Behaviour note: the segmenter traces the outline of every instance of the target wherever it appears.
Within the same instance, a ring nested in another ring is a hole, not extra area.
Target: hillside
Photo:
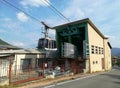
[[[120,58],[120,48],[112,48],[112,51],[111,49],[112,56],[119,56]]]
[[[18,49],[22,49],[21,48],[14,46],[8,43],[1,39],[0,40],[0,50],[9,49],[16,49],[14,50]]]

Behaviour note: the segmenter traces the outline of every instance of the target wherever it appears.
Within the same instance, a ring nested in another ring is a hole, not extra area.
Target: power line
[[[17,10],[21,11],[28,16],[38,22],[40,23],[42,22],[38,19],[29,14],[23,10],[17,7],[9,2],[5,0],[2,0],[8,5],[9,5]]]
[[[45,3],[46,5],[49,4],[52,7],[50,9],[53,10],[54,12],[69,22],[71,22],[67,17],[63,15],[60,11],[57,10],[57,8],[53,6],[50,2],[48,2],[47,0],[45,0],[44,1],[42,0],[43,3]],[[45,3],[45,2],[47,2]],[[48,3],[46,4],[46,3]],[[45,2],[44,2],[45,1]],[[57,13],[56,13],[57,12]]]
[[[61,12],[57,10],[57,8],[55,7],[50,3],[48,1],[45,0],[43,1],[43,0],[41,1],[46,4],[46,5],[49,4],[51,7],[50,9],[53,10],[56,14],[65,19],[63,19],[67,21],[70,22],[70,20],[66,17]],[[38,22],[41,23],[41,21],[38,19],[27,13],[27,12],[25,12],[25,11],[17,7],[9,2],[5,0],[0,1],[1,2],[4,1],[8,5],[16,9],[16,10],[22,11],[25,14],[28,16]],[[45,1],[45,2],[44,1]],[[46,2],[46,3],[45,3]]]
[[[59,11],[58,11],[56,7],[54,7],[51,3],[46,0],[43,0],[50,5],[52,9],[53,9],[61,16],[66,20],[69,22],[71,21]]]

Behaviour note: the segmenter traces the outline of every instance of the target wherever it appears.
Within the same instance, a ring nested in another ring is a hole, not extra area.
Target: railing
[[[17,65],[19,66],[16,66],[12,67],[10,73],[9,72],[10,76],[9,79],[10,77],[9,81],[10,79],[10,83],[15,84],[29,81],[37,79],[42,78],[42,75],[39,75],[37,71],[37,70],[42,68],[38,67],[31,67],[30,65],[26,67],[25,65],[25,67],[23,66]]]

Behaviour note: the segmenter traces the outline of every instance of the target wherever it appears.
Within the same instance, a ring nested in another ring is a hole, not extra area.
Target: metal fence
[[[55,65],[49,66],[45,63],[42,63],[42,65],[33,67],[30,65],[26,66],[28,67],[22,65],[12,66],[12,64],[9,64],[11,65],[5,67],[5,65],[3,70],[3,67],[1,71],[0,69],[1,73],[0,71],[1,74],[0,79],[4,78],[8,78],[6,79],[10,81],[8,82],[11,84],[17,84],[30,81],[34,80],[38,80],[39,78],[39,80],[43,78],[54,78],[58,76],[69,74],[71,73],[76,74],[77,74],[82,72],[82,68],[84,67],[74,65],[74,64],[68,68],[66,70],[66,68],[65,64],[61,65]]]
[[[5,65],[6,66],[0,65],[0,85],[2,85],[2,83],[6,83],[9,82],[9,66]]]
[[[43,69],[40,67],[31,67],[29,64],[29,66],[24,68],[24,66],[19,66],[11,67],[9,73],[10,71],[9,75],[9,79],[11,84],[15,84],[29,81],[33,80],[37,80],[38,79],[43,78]],[[41,73],[39,73],[39,70],[41,70]]]

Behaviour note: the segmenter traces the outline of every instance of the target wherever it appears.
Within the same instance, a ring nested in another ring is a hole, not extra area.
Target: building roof
[[[112,50],[112,47],[110,43],[108,41],[108,45]]]
[[[22,49],[20,50],[4,50],[0,52],[0,55],[5,54],[41,54],[45,53],[36,49]]]
[[[0,54],[0,57],[7,57],[13,55],[11,54]]]
[[[0,49],[4,50],[7,49],[21,49],[21,48],[14,46],[6,42],[1,39],[0,40]]]
[[[98,29],[92,22],[89,18],[85,18],[87,19],[84,19],[72,22],[60,25],[53,27],[51,28],[53,29],[57,29],[65,26],[77,24],[86,22],[90,24],[94,29],[102,38],[107,39],[109,39],[103,35]]]

